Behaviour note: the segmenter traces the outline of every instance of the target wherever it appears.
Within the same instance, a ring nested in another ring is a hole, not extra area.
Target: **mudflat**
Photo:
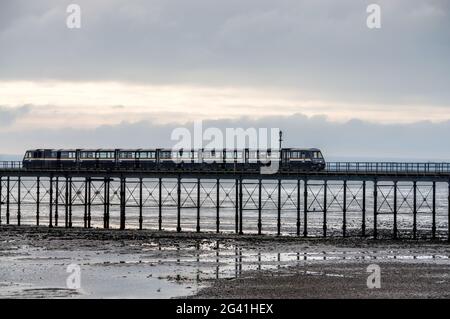
[[[0,297],[18,298],[199,298],[450,298],[450,245],[443,241],[415,240],[374,240],[366,238],[301,238],[207,233],[203,234],[130,230],[74,229],[20,226],[0,226]],[[76,289],[67,286],[68,267],[75,264],[81,269],[81,286]],[[368,269],[369,264],[379,267],[380,288],[368,288],[367,281],[372,274]]]

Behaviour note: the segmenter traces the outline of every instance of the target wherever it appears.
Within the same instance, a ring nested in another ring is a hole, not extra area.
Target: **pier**
[[[227,232],[241,234],[267,234],[279,236],[322,237],[354,237],[426,239],[450,239],[450,163],[328,162],[324,171],[280,171],[276,174],[262,175],[258,171],[244,170],[211,171],[201,170],[69,170],[23,169],[20,162],[0,162],[0,225],[32,225],[54,227],[96,227],[126,229],[130,228],[162,230],[205,232]]]

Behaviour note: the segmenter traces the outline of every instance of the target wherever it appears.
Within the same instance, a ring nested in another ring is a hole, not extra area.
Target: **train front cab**
[[[325,162],[321,153],[320,149],[283,149],[282,159],[282,163],[283,167],[289,170],[316,171],[323,170],[325,167]]]

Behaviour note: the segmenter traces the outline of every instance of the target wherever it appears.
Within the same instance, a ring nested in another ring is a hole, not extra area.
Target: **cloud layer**
[[[392,160],[436,160],[441,161],[450,160],[450,149],[445,147],[447,138],[450,134],[450,121],[438,123],[422,122],[411,124],[378,124],[355,120],[342,123],[332,122],[323,117],[309,117],[299,114],[287,117],[267,117],[256,120],[249,118],[207,121],[203,121],[203,128],[214,127],[221,129],[225,133],[225,128],[264,128],[279,127],[284,131],[284,147],[320,147],[328,159],[363,160],[375,159]],[[119,148],[172,147],[176,142],[171,140],[171,131],[181,126],[174,124],[159,124],[146,121],[135,123],[123,123],[116,125],[107,125],[92,129],[45,129],[14,132],[14,139],[8,138],[11,134],[0,133],[0,149],[10,150],[9,154],[21,154],[27,148],[67,148],[71,147],[98,148]],[[182,125],[193,132],[193,122]]]
[[[292,0],[273,1],[269,0],[227,1],[213,2],[206,0],[96,1],[78,0],[82,10],[82,28],[76,31],[66,28],[66,7],[71,1],[42,0],[30,2],[23,0],[2,0],[0,14],[0,45],[3,49],[0,58],[0,80],[56,79],[69,80],[136,81],[157,84],[182,84],[296,88],[308,92],[316,98],[373,103],[427,103],[431,105],[449,105],[448,75],[450,70],[450,3],[445,0],[379,0],[382,10],[382,29],[370,31],[366,26],[366,6],[374,1]]]

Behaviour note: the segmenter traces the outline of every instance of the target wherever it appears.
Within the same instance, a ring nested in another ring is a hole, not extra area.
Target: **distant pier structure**
[[[20,162],[0,162],[0,225],[35,225],[51,227],[95,227],[124,229],[128,228],[204,232],[222,232],[244,234],[265,234],[310,237],[369,237],[376,238],[441,239],[450,240],[450,163],[336,162],[328,162],[324,171],[309,171],[281,170],[274,174],[262,174],[258,171],[240,170],[218,171],[172,169],[168,170],[105,170],[23,169]]]

